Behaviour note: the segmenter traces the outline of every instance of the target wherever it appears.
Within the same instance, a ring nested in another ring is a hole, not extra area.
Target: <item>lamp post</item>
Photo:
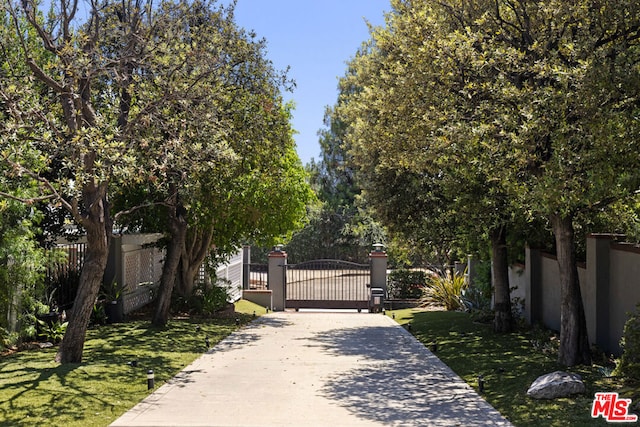
[[[154,371],[152,370],[148,370],[147,373],[147,382],[148,390],[153,389],[154,387]]]

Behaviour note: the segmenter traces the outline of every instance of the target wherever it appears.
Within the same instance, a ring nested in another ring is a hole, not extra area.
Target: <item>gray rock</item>
[[[537,399],[552,399],[560,397],[565,397],[574,394],[585,392],[585,386],[580,375],[559,371],[558,371],[538,377],[533,383],[527,391],[527,396]]]

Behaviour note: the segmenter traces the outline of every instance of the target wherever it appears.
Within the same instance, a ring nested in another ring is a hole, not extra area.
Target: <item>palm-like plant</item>
[[[436,273],[428,277],[427,281],[427,285],[424,290],[421,300],[421,305],[428,306],[443,306],[447,311],[461,310],[465,309],[465,304],[463,298],[463,291],[468,287],[465,275],[456,272],[436,271]]]

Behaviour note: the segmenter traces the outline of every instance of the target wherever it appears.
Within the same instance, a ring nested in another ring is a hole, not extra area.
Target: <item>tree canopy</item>
[[[370,40],[352,61],[343,82],[345,98],[342,116],[348,125],[347,137],[353,158],[370,198],[387,221],[409,232],[422,228],[435,239],[447,232],[478,237],[516,221],[548,221],[553,230],[562,280],[562,319],[560,362],[569,365],[589,361],[589,348],[576,268],[574,228],[578,220],[600,212],[615,201],[627,200],[639,189],[638,124],[637,120],[639,11],[637,2],[599,2],[596,8],[590,1],[508,1],[494,0],[427,2],[393,0],[386,27],[373,30]]]
[[[3,2],[1,97],[3,118],[0,145],[2,171],[13,186],[2,195],[28,204],[43,200],[67,210],[87,235],[87,251],[76,300],[69,314],[70,322],[57,358],[63,362],[80,362],[85,332],[102,280],[114,221],[121,227],[127,215],[154,207],[166,209],[164,226],[179,225],[177,249],[177,260],[188,260],[187,269],[215,248],[221,253],[251,237],[267,241],[296,227],[304,220],[304,205],[311,194],[293,144],[289,107],[282,104],[280,90],[286,87],[286,76],[274,70],[264,53],[264,42],[235,25],[232,6],[216,6],[215,1],[164,1],[157,5],[144,0],[91,2],[86,13],[81,13],[78,2],[53,2],[49,13],[30,0],[15,2]],[[35,195],[21,193],[16,185],[28,178],[38,191]],[[112,201],[116,197],[120,212],[114,212]],[[169,293],[175,280],[167,275]],[[189,234],[191,245],[184,244]]]

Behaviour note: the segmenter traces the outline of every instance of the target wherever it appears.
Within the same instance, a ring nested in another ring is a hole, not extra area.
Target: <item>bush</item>
[[[0,327],[0,347],[4,348],[8,348],[9,347],[14,343],[12,339],[11,335],[7,329],[2,327]]]
[[[492,297],[492,288],[491,265],[491,261],[480,261],[476,266],[476,274],[474,280],[474,286],[484,299],[490,302]]]
[[[625,324],[621,341],[621,345],[623,353],[614,374],[622,376],[625,380],[636,383],[640,383],[640,304],[638,304],[636,313],[630,314],[629,318]]]
[[[217,285],[208,286],[203,283],[197,284],[194,288],[192,295],[186,298],[178,295],[174,296],[172,302],[173,309],[180,312],[186,312],[192,314],[210,316],[214,314],[227,306],[229,298],[226,283],[219,283]]]
[[[390,298],[405,299],[416,299],[421,297],[425,287],[427,279],[424,271],[417,270],[397,269],[399,270],[394,270],[389,274],[388,285],[388,293]]]
[[[203,289],[202,296],[202,307],[201,314],[206,315],[213,315],[218,311],[226,307],[228,303],[229,296],[226,287],[215,285],[208,288]]]
[[[466,307],[463,298],[463,292],[467,287],[467,283],[464,274],[460,274],[456,272],[451,273],[439,271],[438,274],[431,276],[428,281],[421,300],[422,305],[430,305],[443,306],[447,310],[451,311],[456,310],[464,310]]]
[[[63,323],[58,320],[51,322],[47,322],[42,320],[38,320],[39,328],[40,332],[38,333],[38,337],[45,341],[48,341],[54,344],[56,344],[62,341],[68,325],[68,321]]]

